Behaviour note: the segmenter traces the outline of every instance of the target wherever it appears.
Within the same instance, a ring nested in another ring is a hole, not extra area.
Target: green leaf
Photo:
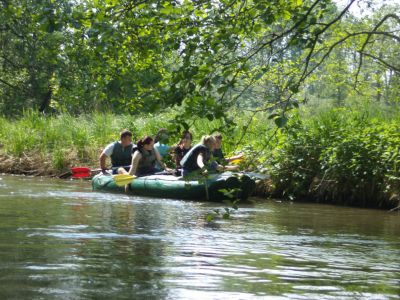
[[[281,115],[278,115],[280,114],[274,113],[270,115],[269,114],[268,119],[272,119],[277,117]]]
[[[284,128],[282,127],[286,126],[288,120],[285,116],[282,116],[275,118],[274,121],[276,125],[280,128]]]
[[[214,221],[215,218],[213,214],[207,214],[206,216],[206,220],[207,222],[211,222]]]
[[[286,10],[282,12],[282,16],[284,20],[290,20],[292,15],[291,14],[289,11]]]

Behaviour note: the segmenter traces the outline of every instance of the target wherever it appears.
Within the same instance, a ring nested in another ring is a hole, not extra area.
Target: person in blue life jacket
[[[157,150],[154,147],[154,142],[153,137],[147,136],[137,142],[137,146],[133,149],[133,153],[131,162],[131,166],[128,172],[123,169],[119,169],[119,174],[126,174],[138,176],[138,177],[152,175],[158,172],[155,166],[157,161],[167,174],[173,172],[163,164],[161,157]]]
[[[168,129],[162,128],[160,129],[159,129],[155,137],[154,138],[154,147],[158,152],[160,154],[161,160],[168,155],[171,149],[172,148],[168,145],[167,145],[169,138],[169,134],[167,130]],[[157,162],[156,165],[156,169],[161,170],[162,170],[162,166]]]
[[[185,177],[196,171],[202,171],[203,175],[208,173],[208,168],[211,170],[223,171],[226,168],[215,162],[210,162],[211,156],[216,144],[215,137],[208,135],[202,137],[200,143],[196,144],[181,160],[182,171],[182,175]]]
[[[100,167],[103,173],[107,175],[106,160],[108,156],[111,160],[113,174],[117,174],[119,171],[119,169],[125,169],[129,170],[132,158],[132,150],[134,145],[132,143],[132,133],[128,130],[124,129],[120,134],[120,140],[109,144],[105,147],[101,154],[99,158]]]

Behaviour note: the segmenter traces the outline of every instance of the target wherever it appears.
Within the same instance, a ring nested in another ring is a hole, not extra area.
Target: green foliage
[[[372,104],[359,111],[357,102],[354,107],[318,109],[303,109],[289,115],[287,125],[277,130],[273,120],[268,113],[261,113],[253,117],[252,122],[248,122],[250,115],[231,111],[237,125],[233,129],[225,130],[223,120],[198,119],[189,126],[196,143],[203,134],[209,134],[218,129],[223,133],[223,150],[226,155],[234,154],[238,150],[245,153],[246,160],[242,167],[257,171],[268,170],[271,175],[271,187],[275,196],[293,199],[304,199],[364,206],[388,206],[390,197],[400,193],[400,133],[398,129],[400,113],[392,108]],[[132,130],[136,139],[148,134],[154,135],[160,127],[168,127],[179,112],[171,112],[159,115],[151,115],[134,118],[128,115],[100,114],[96,113],[76,117],[66,114],[58,116],[46,117],[39,113],[26,110],[22,119],[11,121],[4,118],[0,118],[0,141],[2,153],[13,157],[22,162],[33,155],[37,155],[42,161],[38,160],[36,164],[50,163],[54,170],[67,170],[70,166],[85,165],[97,168],[99,154],[105,145],[118,139],[119,133],[124,128]],[[228,217],[236,204],[227,204],[228,211],[213,212],[214,216]],[[170,145],[179,141],[180,133],[171,131]],[[235,191],[224,191],[230,195],[235,199]]]
[[[316,1],[282,0],[264,1],[148,1],[45,1],[27,1],[18,0],[1,2],[0,53],[0,113],[13,116],[22,114],[24,109],[33,109],[48,113],[86,114],[95,111],[129,114],[152,113],[168,107],[181,106],[181,115],[176,119],[182,126],[195,116],[211,120],[226,118],[232,107],[256,107],[262,110],[283,110],[282,117],[274,119],[279,127],[286,124],[285,111],[298,102],[293,96],[303,92],[314,95],[339,98],[339,102],[354,94],[350,78],[356,77],[360,88],[364,93],[379,100],[391,101],[399,95],[399,83],[397,61],[398,47],[394,33],[398,25],[396,17],[384,10],[378,11],[371,18],[356,19],[343,13],[329,0]],[[358,52],[363,56],[357,59]]]
[[[221,218],[225,220],[230,219],[233,212],[238,210],[238,204],[240,200],[235,196],[239,193],[238,189],[222,189],[218,191],[222,193],[228,198],[223,202],[227,205],[222,209],[218,208],[207,214],[206,214],[205,218],[208,223],[212,222],[216,220],[217,218]]]
[[[180,113],[171,111],[160,115],[147,114],[137,118],[129,115],[117,115],[109,113],[95,113],[88,115],[73,116],[66,114],[55,116],[46,116],[36,111],[26,110],[22,117],[14,121],[4,118],[0,118],[0,142],[3,152],[14,157],[22,158],[32,152],[39,153],[44,157],[48,156],[53,157],[52,163],[55,169],[67,168],[72,163],[77,162],[97,166],[99,154],[106,144],[118,140],[120,131],[125,128],[133,131],[134,141],[147,135],[155,135],[160,128],[169,128],[171,136],[169,141],[171,145],[177,143],[184,128],[171,121]],[[215,120],[211,122],[206,119],[199,119],[189,127],[194,136],[194,143],[198,142],[203,134],[210,134],[218,128],[224,135],[224,151],[228,154],[239,148],[236,144],[242,134],[246,118],[237,121],[239,127],[232,131],[224,130],[224,122],[220,120]],[[242,143],[258,143],[252,139],[261,133],[265,128],[253,125],[249,129],[249,136]]]
[[[291,119],[286,129],[280,133],[280,143],[275,149],[269,161],[272,176],[277,188],[276,192],[285,195],[289,198],[312,198],[325,202],[333,202],[363,206],[387,206],[390,195],[398,191],[400,174],[398,164],[400,133],[398,129],[398,115],[392,120],[370,116],[366,113],[352,111],[345,108],[328,110],[308,119],[303,119],[298,115]]]

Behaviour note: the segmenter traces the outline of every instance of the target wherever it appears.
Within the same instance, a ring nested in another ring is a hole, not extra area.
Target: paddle
[[[100,171],[103,169],[93,169],[93,170],[87,167],[73,167],[70,169],[72,173],[72,178],[84,178],[91,177],[91,173]],[[130,168],[130,166],[123,166],[123,168]],[[112,168],[113,170],[117,168]]]
[[[113,175],[113,179],[114,179],[116,185],[119,186],[124,186],[129,184],[137,177],[132,175],[126,174],[116,174],[118,175]]]
[[[92,170],[90,168],[86,167],[74,167],[70,169],[72,173],[72,178],[83,178],[90,177],[91,175]],[[94,170],[92,171],[96,171],[98,170]]]
[[[96,171],[100,171],[102,169],[98,169],[92,170],[87,167],[73,167],[75,168],[71,168],[72,176],[72,178],[83,178],[90,177],[92,172]],[[113,179],[115,182],[117,186],[124,186],[131,183],[133,179],[137,178],[136,177],[128,174],[115,174],[117,175],[113,175]]]
[[[244,157],[244,156],[237,158],[230,161],[230,163],[235,164],[239,164],[243,162],[245,158]]]

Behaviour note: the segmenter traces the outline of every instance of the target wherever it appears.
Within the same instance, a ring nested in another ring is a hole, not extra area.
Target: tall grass
[[[160,128],[168,128],[174,134],[170,137],[169,144],[176,144],[179,140],[180,134],[174,131],[178,125],[173,122],[176,113],[169,112],[158,115],[135,116],[125,115],[117,115],[110,113],[95,113],[76,117],[68,114],[46,117],[39,113],[31,111],[26,111],[21,119],[11,121],[4,118],[0,118],[0,142],[3,146],[2,152],[17,159],[35,153],[44,159],[48,159],[55,170],[66,170],[73,164],[79,163],[91,166],[96,166],[98,162],[98,157],[105,145],[111,142],[118,140],[120,131],[125,128],[133,131],[134,141],[146,135],[155,135]],[[247,128],[251,141],[247,138],[243,140],[242,146],[235,145],[242,133],[246,122],[245,118],[237,120],[237,125],[228,132],[225,132],[224,149],[228,154],[246,145],[253,143],[257,144],[257,140],[252,138],[260,135],[259,131],[265,129],[254,122]],[[194,143],[200,140],[202,135],[211,133],[217,129],[224,130],[222,121],[218,120],[211,121],[200,118],[195,120],[190,129],[194,136]],[[43,163],[38,160],[38,164]]]

